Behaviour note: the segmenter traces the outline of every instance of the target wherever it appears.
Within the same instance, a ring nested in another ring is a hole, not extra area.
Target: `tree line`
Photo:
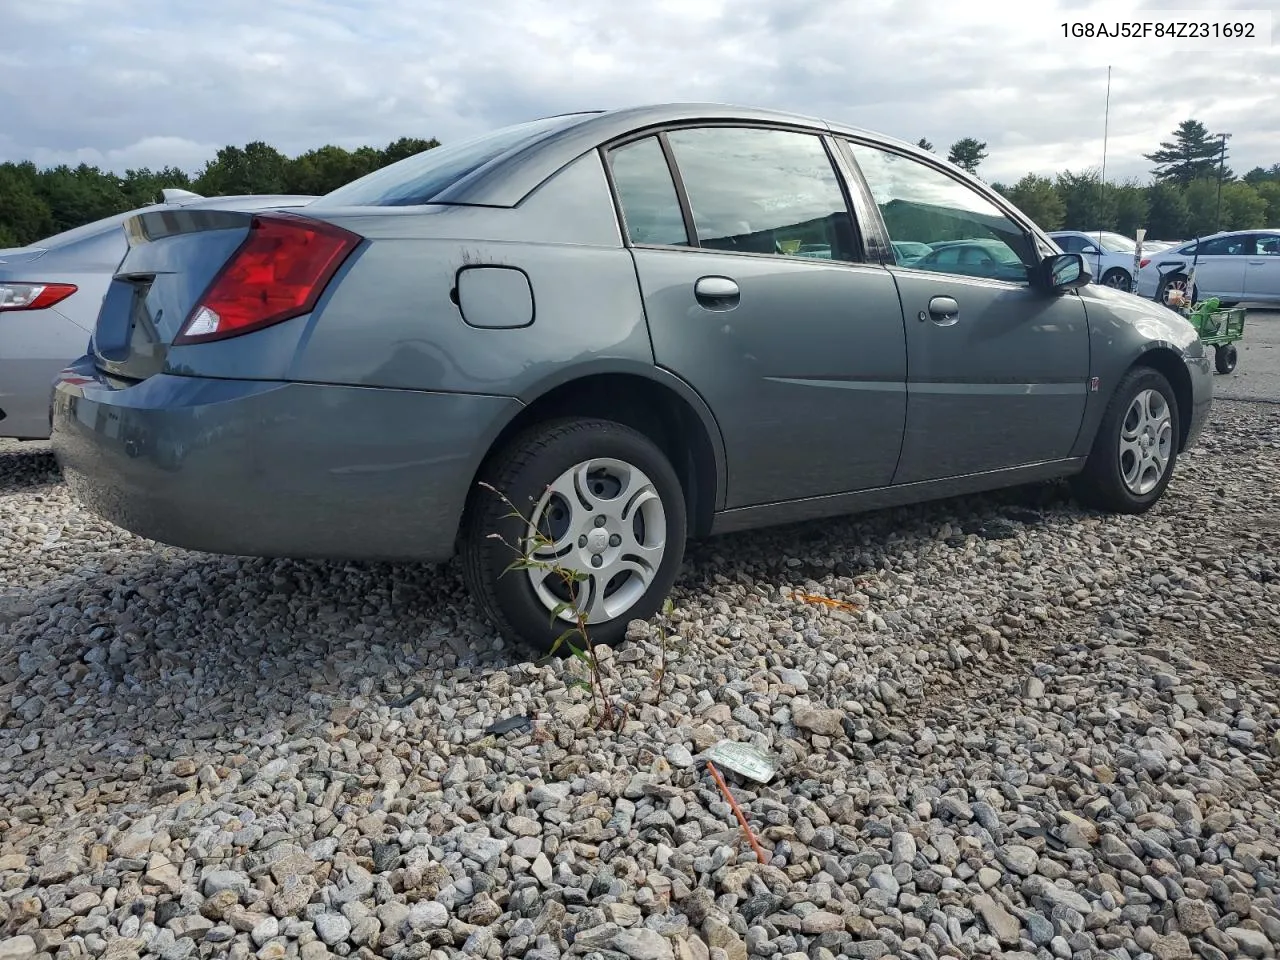
[[[205,196],[279,193],[321,195],[390,163],[439,145],[438,140],[404,137],[381,149],[366,147],[350,150],[329,144],[291,158],[262,141],[222,148],[194,177],[177,168],[127,170],[123,176],[86,164],[39,169],[31,162],[0,164],[0,248],[26,244],[83,224],[155,202],[162,187],[185,188]],[[1144,226],[1150,239],[1182,239],[1230,229],[1280,227],[1280,163],[1254,168],[1239,178],[1226,166],[1227,150],[1202,123],[1192,119],[1181,123],[1171,138],[1145,157],[1153,163],[1152,181],[1103,182],[1099,170],[1065,171],[1053,177],[1029,174],[1012,184],[991,184],[1045,229],[1112,230],[1129,235]],[[975,174],[988,155],[986,143],[967,136],[950,145],[949,161]],[[933,145],[922,138],[918,146],[933,151]]]
[[[1191,118],[1179,124],[1170,140],[1161,142],[1157,150],[1143,156],[1153,164],[1151,183],[1133,179],[1104,183],[1099,170],[1065,171],[1053,177],[1028,174],[1013,184],[992,183],[992,187],[1009,199],[1045,230],[1111,230],[1131,237],[1138,228],[1146,228],[1149,239],[1184,239],[1224,230],[1280,228],[1280,163],[1256,167],[1239,178],[1226,164],[1229,155],[1224,142],[1215,138],[1202,123]],[[987,155],[987,144],[969,136],[956,141],[949,150],[948,160],[975,174]],[[923,138],[917,145],[932,152],[934,146]]]
[[[0,164],[0,248],[27,244],[61,231],[156,202],[163,188],[187,189],[204,196],[252,194],[288,194],[321,195],[384,166],[439,145],[438,140],[403,137],[380,149],[365,146],[351,151],[331,144],[291,157],[261,141],[221,148],[195,177],[176,167],[128,169],[123,176],[86,164],[39,169],[32,162]]]

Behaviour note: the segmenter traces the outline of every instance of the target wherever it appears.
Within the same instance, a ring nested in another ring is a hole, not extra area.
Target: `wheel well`
[[[1179,450],[1185,444],[1190,428],[1190,413],[1193,401],[1191,378],[1185,362],[1176,352],[1166,348],[1156,348],[1141,355],[1133,366],[1145,366],[1156,370],[1166,377],[1174,391],[1179,413]]]
[[[714,510],[717,473],[713,447],[701,420],[689,403],[669,388],[644,377],[631,374],[597,374],[569,382],[551,390],[525,407],[497,436],[477,473],[479,477],[492,455],[504,448],[516,434],[537,423],[563,416],[595,417],[619,422],[644,434],[663,450],[676,472],[685,494],[690,536],[704,537],[710,532]]]

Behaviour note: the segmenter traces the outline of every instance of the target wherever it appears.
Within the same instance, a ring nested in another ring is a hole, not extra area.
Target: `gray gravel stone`
[[[455,569],[214,558],[136,539],[88,515],[72,500],[42,446],[0,445],[0,932],[2,948],[57,960],[127,956],[494,958],[785,956],[936,960],[953,955],[1058,958],[1272,957],[1280,931],[1280,809],[1270,787],[1280,746],[1280,562],[1274,548],[1280,505],[1280,408],[1219,403],[1200,446],[1183,456],[1167,498],[1140,518],[1082,513],[1051,488],[1015,491],[694,544],[674,592],[665,676],[657,683],[657,630],[639,623],[627,644],[600,658],[610,692],[629,704],[623,731],[595,732],[574,659],[537,664],[499,639],[462,588]],[[731,808],[693,759],[723,738],[756,746],[779,765],[768,786],[731,776],[731,788],[769,862],[758,865]],[[516,716],[530,720],[495,737],[484,731]]]

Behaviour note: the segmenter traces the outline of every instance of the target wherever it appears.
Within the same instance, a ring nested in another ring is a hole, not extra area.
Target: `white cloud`
[[[990,156],[980,171],[988,180],[1101,165],[1106,66],[1113,66],[1107,173],[1145,177],[1150,164],[1143,158],[1188,115],[1233,134],[1230,163],[1237,171],[1280,161],[1280,48],[1181,52],[1155,37],[1131,46],[1062,38],[1060,23],[1068,19],[1119,20],[1141,8],[1133,1],[1027,3],[1011,8],[930,0],[828,0],[820,5],[781,0],[634,0],[493,0],[472,4],[429,0],[234,0],[43,0],[7,10],[0,84],[0,159],[99,163],[119,170],[138,165],[198,168],[220,146],[262,139],[292,154],[324,143],[381,145],[405,135],[452,140],[502,124],[567,110],[670,100],[714,100],[788,109],[837,119],[913,141],[926,136],[940,152],[963,135],[987,141]],[[1258,7],[1262,4],[1199,0],[1200,10]]]

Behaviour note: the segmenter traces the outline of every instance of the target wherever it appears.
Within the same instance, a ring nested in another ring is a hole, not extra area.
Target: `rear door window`
[[[633,244],[687,246],[689,239],[678,196],[664,152],[655,135],[614,149],[609,155],[609,165],[628,237]]]

